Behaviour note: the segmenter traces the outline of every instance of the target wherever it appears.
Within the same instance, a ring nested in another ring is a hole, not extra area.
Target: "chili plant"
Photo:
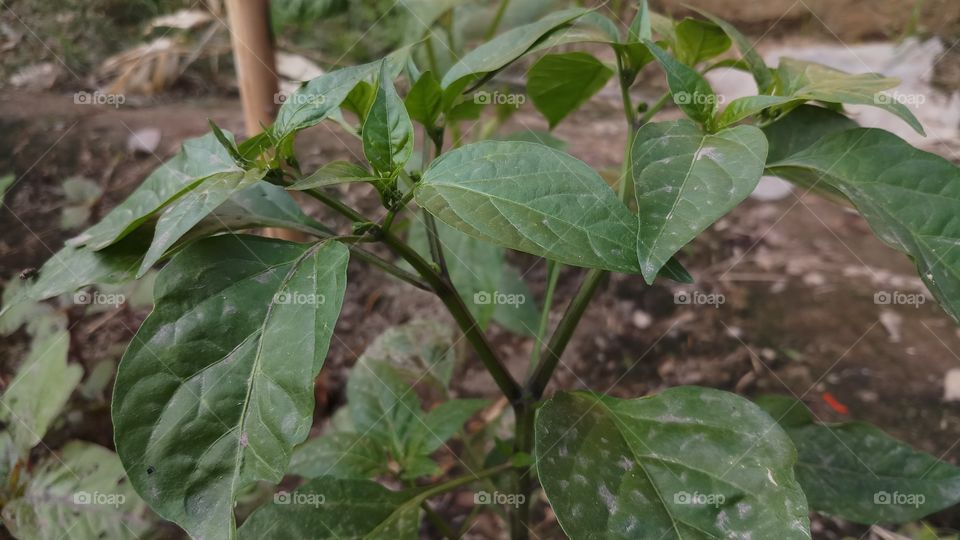
[[[770,69],[736,28],[710,14],[678,21],[650,12],[643,1],[629,27],[622,28],[596,10],[571,8],[495,35],[440,72],[424,68],[420,41],[373,63],[338,69],[306,83],[283,104],[272,127],[240,143],[221,129],[191,141],[104,219],[74,239],[41,269],[26,296],[42,299],[96,283],[124,281],[166,261],[155,283],[155,308],[138,331],[119,365],[112,405],[116,449],[131,484],[153,510],[197,538],[418,538],[423,527],[452,538],[460,534],[430,504],[437,496],[470,485],[479,508],[505,515],[512,539],[528,538],[532,503],[540,490],[570,538],[810,538],[809,511],[819,511],[863,523],[911,521],[960,501],[960,471],[862,424],[821,424],[798,402],[764,398],[758,404],[724,391],[686,386],[635,399],[619,399],[588,391],[544,393],[581,318],[608,271],[637,275],[649,284],[658,279],[691,280],[675,254],[751,194],[763,174],[777,175],[857,209],[884,242],[913,259],[925,284],[954,319],[960,312],[960,174],[957,167],[882,130],[860,128],[844,114],[844,104],[873,105],[896,115],[922,134],[922,128],[908,109],[884,93],[898,82],[876,74],[849,74],[789,58]],[[335,415],[324,435],[308,440],[314,414],[314,389],[341,309],[351,257],[438,297],[512,411],[513,437],[484,441],[485,431],[462,427],[481,409],[488,422],[498,409],[484,400],[451,399],[425,411],[417,390],[426,383],[436,395],[449,396],[453,335],[443,326],[422,321],[390,330],[361,356],[347,383],[347,405]],[[527,75],[525,92],[553,128],[612,79],[620,87],[628,136],[620,178],[611,185],[585,163],[539,140],[449,140],[458,121],[477,117],[490,94],[482,88],[512,63],[536,55]],[[304,173],[293,152],[295,136],[325,120],[339,121],[362,140],[364,163],[334,162]],[[470,261],[503,259],[505,248],[544,258],[550,270],[544,306],[502,311],[494,295],[524,294],[526,287],[512,268],[478,276]],[[535,351],[528,375],[515,378],[484,332],[491,319],[530,335]],[[721,65],[751,72],[759,92],[723,106],[703,74]],[[258,483],[278,484],[288,474],[309,479],[293,492],[281,491],[236,528],[236,498]],[[589,269],[551,333],[548,322],[557,274],[565,265]],[[343,182],[371,184],[384,208],[381,218],[364,215],[326,188]],[[630,89],[648,63],[665,72],[669,92],[652,104],[635,104]],[[351,229],[339,233],[303,213],[289,191],[304,192],[347,220]],[[440,470],[435,458],[448,439],[460,435],[459,475]],[[237,233],[267,226],[301,231],[315,240],[300,243]],[[654,115],[672,101],[686,117],[654,123]],[[427,26],[440,18],[450,3],[438,2]],[[383,244],[394,258],[374,254],[373,243]],[[594,52],[609,46],[611,66]]]

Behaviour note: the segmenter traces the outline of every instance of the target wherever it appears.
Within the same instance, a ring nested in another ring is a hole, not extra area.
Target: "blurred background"
[[[646,288],[639,279],[614,274],[602,288],[569,348],[553,388],[588,387],[631,398],[683,383],[710,386],[753,396],[772,393],[799,396],[824,421],[865,420],[920,449],[954,463],[960,462],[960,331],[926,291],[909,260],[880,243],[858,214],[769,178],[751,198],[683,251],[681,259],[697,280],[696,290],[722,296],[720,305],[691,305],[682,301],[685,289],[668,282]],[[208,132],[207,118],[238,134],[245,130],[225,6],[218,0],[0,0],[0,274],[6,299],[19,287],[20,275],[42,265],[63,242],[102,217],[187,139]],[[866,108],[848,108],[860,124],[887,128],[916,145],[960,164],[960,3],[956,0],[660,0],[651,0],[651,8],[678,18],[691,15],[689,4],[723,17],[744,31],[771,65],[782,55],[816,61],[850,72],[876,71],[902,79],[901,91],[928,132],[924,139],[894,118]],[[282,93],[326,71],[376,59],[409,41],[411,0],[272,0],[270,21],[277,49],[276,68]],[[76,438],[113,448],[108,406],[113,373],[125,346],[150,309],[150,276],[141,282],[115,289],[127,300],[117,306],[57,304],[70,322],[69,362],[83,367],[83,381],[36,451],[38,458]],[[442,315],[442,305],[411,287],[387,281],[367,267],[352,263],[344,311],[317,391],[319,420],[343,403],[345,373],[363,350],[386,326]],[[552,132],[558,145],[602,171],[618,171],[626,134],[619,108],[619,90],[611,85]],[[814,538],[959,538],[960,511],[949,510],[907,527],[859,526],[820,516],[814,522]],[[462,0],[447,30],[442,65],[483,38],[499,2]],[[330,123],[305,131],[296,142],[304,171],[361,153],[358,142]],[[0,320],[0,391],[8,383],[31,346],[26,332]],[[510,3],[500,28],[523,24],[569,1],[516,0]],[[722,69],[710,73],[711,84],[729,100],[756,90],[749,75]],[[526,366],[530,342],[495,326],[490,336],[519,372]],[[467,366],[457,381],[462,395],[495,396],[496,390],[478,366]],[[503,132],[548,129],[529,102],[497,128]],[[650,66],[633,89],[638,102],[651,102],[667,88],[661,72]],[[543,293],[545,268],[530,256],[510,254],[537,298]],[[351,185],[340,193],[358,207],[373,210],[379,202],[364,186]],[[557,307],[573,294],[583,271],[569,268],[560,278]],[[630,21],[636,8],[630,0],[593,4],[622,20]],[[505,71],[495,84],[521,86],[528,62]],[[563,538],[549,514],[537,530],[541,538]],[[487,134],[489,112],[464,135]],[[481,526],[470,533],[479,539],[496,536]],[[335,223],[322,209],[307,205],[314,216]],[[678,111],[667,109],[658,118],[678,118]],[[911,295],[912,303],[895,302],[896,294]]]

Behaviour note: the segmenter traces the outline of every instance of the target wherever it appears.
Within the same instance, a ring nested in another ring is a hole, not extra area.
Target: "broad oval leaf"
[[[730,48],[731,40],[723,30],[715,24],[709,22],[688,18],[678,23],[675,28],[676,40],[674,44],[674,49],[680,62],[692,66],[702,61],[718,56]]]
[[[916,149],[892,133],[877,129],[857,128],[827,136],[801,151],[767,166],[772,173],[805,184],[823,183],[846,197],[866,219],[877,236],[890,246],[911,256],[923,281],[945,309],[955,320],[960,321],[960,237],[960,222],[956,218],[960,213],[960,168],[942,157]]]
[[[902,523],[917,520],[960,502],[960,469],[890,437],[874,426],[860,422],[833,424],[817,423],[802,403],[786,397],[768,396],[758,402],[783,428],[792,439],[798,450],[797,477],[807,496],[811,509],[851,521],[870,525],[879,522]]]
[[[646,40],[645,44],[666,73],[668,85],[675,103],[687,116],[701,125],[710,126],[713,121],[718,101],[716,96],[708,81],[694,69],[680,62],[652,41]]]
[[[362,136],[364,155],[375,170],[384,176],[391,176],[401,169],[411,156],[414,148],[413,126],[404,104],[397,93],[385,59],[382,63],[376,95],[363,123]]]
[[[637,252],[644,278],[650,284],[661,269],[676,252],[750,195],[758,183],[763,171],[767,150],[766,138],[758,128],[751,126],[739,126],[711,134],[705,133],[695,124],[687,120],[645,124],[638,132],[631,152],[633,180],[638,207],[639,231],[637,238]]]
[[[859,127],[852,119],[838,112],[822,107],[811,105],[801,105],[783,117],[762,129],[769,142],[768,162],[772,163],[804,150],[821,139],[831,134]]]
[[[260,238],[229,235],[202,240],[186,248],[159,273],[155,287],[155,308],[136,334],[119,367],[112,406],[117,451],[135,488],[158,514],[179,524],[193,536],[209,540],[232,537],[234,496],[255,480],[280,481],[294,445],[305,440],[312,422],[314,378],[322,365],[343,298],[348,251],[342,244],[329,242],[312,246]]]
[[[795,450],[785,432],[760,409],[737,395],[710,389],[680,386],[646,398],[626,400],[580,392],[558,394],[539,409],[536,420],[536,452],[538,476],[561,526],[572,540],[654,538],[671,539],[706,538],[759,538],[810,539],[805,497],[794,477]]]
[[[383,539],[414,540],[419,539],[420,507],[423,497],[416,492],[394,492],[374,482],[365,480],[345,480],[323,477],[309,482],[293,492],[277,492],[273,502],[262,507],[252,514],[239,530],[239,538],[243,540],[286,540],[295,538],[376,540]]]
[[[499,245],[573,265],[633,273],[638,270],[634,240],[636,236],[636,218],[595,171],[570,155],[537,143],[485,141],[468,145],[445,154],[431,164],[415,188],[415,199],[419,205],[447,224],[471,236]]]
[[[241,171],[230,154],[212,133],[201,137],[185,141],[180,152],[173,158],[156,169],[128,198],[109,213],[99,222],[68,242],[68,244],[77,246],[84,245],[96,251],[115,243],[138,227],[171,202],[195,187],[205,178],[216,173]]]
[[[545,55],[531,67],[527,77],[527,89],[534,106],[544,115],[552,129],[568,115],[586,102],[605,85],[613,74],[613,70],[589,54],[581,52]]]

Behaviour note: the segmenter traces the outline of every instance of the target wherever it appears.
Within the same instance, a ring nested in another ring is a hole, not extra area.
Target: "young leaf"
[[[624,400],[580,392],[558,394],[539,409],[536,420],[536,452],[538,476],[561,526],[570,538],[662,538],[666,539],[755,537],[759,538],[810,539],[806,501],[792,471],[797,455],[787,435],[759,408],[736,395],[712,389],[679,386],[647,398]]]
[[[960,212],[960,168],[943,158],[914,148],[892,133],[877,129],[858,128],[826,136],[798,153],[767,165],[770,171],[789,180],[810,183],[810,176],[814,177],[813,183],[822,183],[843,194],[861,213],[879,238],[892,247],[911,256],[923,281],[948,313],[956,320],[960,320],[960,251],[956,247],[960,241],[960,223],[955,218]]]
[[[917,520],[960,502],[960,469],[890,437],[874,426],[859,422],[832,424],[817,423],[803,403],[785,397],[769,396],[757,403],[778,421],[796,445],[798,453],[796,473],[812,510],[840,517],[857,523],[870,524],[881,522],[902,523]]]
[[[51,424],[60,414],[83,375],[83,369],[78,365],[66,362],[71,335],[66,329],[44,332],[33,339],[28,356],[6,388],[0,400],[0,418],[11,435],[14,448],[20,456],[27,456],[31,448],[39,444]]]
[[[708,135],[688,119],[666,122],[645,124],[638,132],[631,153],[633,177],[639,220],[639,233],[637,237],[637,250],[643,275],[650,284],[661,269],[676,252],[752,193],[762,176],[767,150],[766,138],[758,128],[751,126],[739,126]]]
[[[343,183],[370,182],[377,180],[367,169],[358,165],[344,161],[334,161],[322,167],[308,176],[300,179],[286,189],[293,190],[305,190],[326,187]]]
[[[549,122],[551,128],[555,127],[560,121],[587,101],[606,84],[615,72],[590,54],[579,52],[570,53],[546,55],[534,64],[529,71],[527,81],[527,90],[534,105]]]
[[[357,115],[360,125],[364,123],[377,93],[373,86],[365,80],[361,80],[357,84],[348,94],[340,107]]]
[[[762,94],[768,94],[772,92],[774,85],[774,79],[771,70],[767,66],[762,57],[757,53],[749,39],[728,22],[704,11],[695,8],[693,9],[721,28],[730,38],[736,46],[745,62],[749,67],[758,86],[758,91]]]
[[[441,85],[447,95],[452,89],[456,95],[469,83],[469,79],[476,76],[498,71],[521,57],[542,38],[558,28],[568,24],[589,12],[589,10],[580,8],[571,8],[553,13],[535,22],[514,28],[475,48],[458,61],[442,78]],[[450,102],[449,98],[444,100]]]
[[[427,127],[434,127],[441,112],[442,89],[438,80],[432,71],[425,71],[417,80],[411,88],[404,101],[407,111],[412,119]]]
[[[94,250],[99,250],[116,242],[138,227],[171,202],[195,187],[204,179],[216,173],[231,172],[242,172],[229,153],[212,133],[201,137],[185,141],[179,154],[152,172],[139,188],[98,223],[67,243],[71,245],[84,245]]]
[[[651,16],[647,0],[640,0],[638,3],[638,11],[629,27],[629,42],[641,42],[652,39]]]
[[[414,145],[413,126],[405,107],[396,90],[385,60],[381,67],[378,89],[362,129],[364,155],[376,171],[384,176],[391,176],[403,167],[412,154]]]
[[[231,235],[205,239],[186,248],[159,273],[155,287],[155,310],[144,322],[120,363],[112,406],[117,450],[134,487],[160,515],[181,525],[190,535],[213,539],[232,537],[234,498],[241,489],[258,480],[280,482],[294,446],[305,439],[311,426],[314,403],[313,380],[323,363],[344,294],[348,249],[337,242],[310,246],[261,238]]]
[[[666,72],[668,85],[673,96],[674,101],[683,112],[697,123],[708,126],[712,123],[717,104],[717,99],[710,85],[705,78],[692,68],[682,64],[653,42],[648,40],[644,43]]]
[[[307,483],[292,493],[278,492],[274,497],[274,502],[262,507],[252,514],[239,530],[240,540],[287,540],[293,538],[309,538],[317,540],[352,539],[374,540],[379,539],[415,540],[419,538],[421,503],[424,499],[420,491],[393,492],[374,482],[363,480],[340,480],[329,477],[322,477]]]
[[[17,538],[37,540],[58,540],[64,538],[83,538],[138,539],[146,536],[151,527],[146,513],[146,507],[126,480],[119,458],[113,452],[92,443],[73,441],[66,444],[60,456],[50,456],[34,470],[22,496],[7,501],[3,509],[3,522],[10,534]]]
[[[714,24],[703,21],[687,18],[675,26],[676,40],[674,47],[678,60],[689,66],[693,66],[702,61],[718,56],[730,48],[731,40],[721,28]]]
[[[234,194],[261,180],[265,176],[266,170],[252,169],[248,171],[221,173],[215,174],[203,180],[199,185],[170,205],[160,217],[157,223],[153,240],[135,277],[141,278],[158,260],[196,225]]]
[[[536,143],[485,141],[465,146],[445,154],[432,163],[415,189],[415,199],[419,205],[447,224],[475,238],[576,266],[596,267],[616,271],[637,272],[638,265],[632,239],[636,239],[636,219],[598,174],[587,165],[567,154]]]

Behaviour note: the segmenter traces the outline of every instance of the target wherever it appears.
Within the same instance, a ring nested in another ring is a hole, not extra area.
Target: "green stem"
[[[423,209],[422,213],[427,235],[428,243],[432,259],[439,269],[439,273],[445,280],[449,281],[449,274],[435,219],[432,214]],[[428,143],[429,138],[427,129],[425,126],[423,130],[421,158],[421,169],[425,169],[433,158],[430,147]]]
[[[511,469],[514,467],[510,461],[509,462],[477,472],[466,475],[429,487],[419,495],[422,501],[453,490],[481,479],[487,478]]]
[[[540,358],[540,353],[549,322],[549,317],[555,290],[558,281],[561,265],[555,261],[547,259],[547,279],[548,281],[540,320],[536,335],[536,340],[532,349],[529,369],[534,370]]]
[[[394,265],[367,251],[360,249],[355,246],[351,246],[351,254],[364,261],[405,282],[425,291],[432,291],[429,285],[421,278]]]
[[[510,540],[527,540],[529,536],[529,529],[531,501],[534,488],[534,482],[531,467],[526,466],[515,469],[513,477],[513,492],[521,496],[517,501],[519,505],[510,513]],[[524,401],[514,406],[515,416],[514,454],[521,453],[531,454],[533,450],[534,427],[535,411],[532,401]]]
[[[509,5],[510,0],[501,0],[496,13],[486,33],[485,39],[488,41],[492,39],[496,34],[500,24]]]
[[[669,91],[664,94],[652,105],[645,112],[640,118],[637,123],[639,128],[640,127],[647,123],[652,119],[654,115],[661,111],[669,102],[672,94]]]
[[[446,522],[443,518],[432,509],[426,501],[422,501],[421,507],[424,511],[428,520],[438,531],[444,537],[450,540],[456,540],[459,536]]]

